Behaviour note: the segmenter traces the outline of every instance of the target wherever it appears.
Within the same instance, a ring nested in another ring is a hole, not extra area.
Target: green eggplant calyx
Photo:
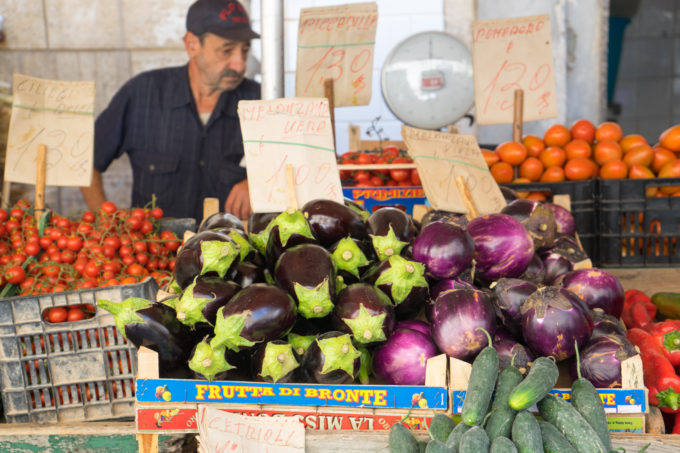
[[[675,411],[680,407],[680,394],[676,393],[670,386],[668,388],[660,392],[658,392],[656,396],[658,400],[658,407],[664,407],[669,408]]]
[[[287,337],[287,341],[291,344],[298,356],[302,356],[313,342],[316,336],[312,335],[300,335],[292,333],[289,333]]]
[[[325,278],[320,284],[313,288],[307,288],[296,282],[294,285],[294,289],[298,302],[298,311],[306,318],[318,318],[326,316],[333,310],[334,306],[333,302],[331,301],[328,278]]]
[[[373,373],[372,364],[372,357],[370,351],[364,346],[358,346],[357,348],[361,355],[360,358],[360,363],[359,372],[357,373],[357,377],[360,383],[367,386],[370,382],[370,377]]]
[[[269,230],[264,230],[259,233],[251,233],[247,236],[250,243],[253,247],[263,255],[266,253],[266,247],[268,240],[270,232]]]
[[[680,350],[680,331],[676,330],[672,330],[664,334],[663,341],[663,345],[666,350],[670,352],[674,352]]]
[[[211,271],[216,272],[222,279],[239,254],[240,247],[235,243],[231,241],[203,241],[201,244],[201,249],[203,264],[200,274],[204,274]]]
[[[248,340],[240,335],[245,326],[247,314],[243,313],[231,315],[225,318],[223,312],[224,307],[221,307],[217,313],[216,324],[214,329],[215,337],[210,341],[210,345],[214,348],[222,346],[234,351],[238,351],[244,347],[249,347],[255,345],[255,342]]]
[[[376,287],[385,284],[390,284],[390,292],[395,305],[401,304],[410,293],[413,287],[428,287],[427,279],[424,277],[425,269],[424,264],[413,261],[410,261],[398,255],[394,255],[388,259],[390,268],[381,273],[375,283]]]
[[[211,381],[217,374],[236,368],[228,363],[225,357],[225,346],[220,346],[213,348],[210,343],[203,341],[197,344],[194,352],[188,364],[190,369],[204,376]]]
[[[239,253],[240,261],[244,261],[254,248],[251,245],[246,237],[239,231],[233,228],[227,235],[240,247]]]
[[[171,294],[180,294],[182,293],[182,289],[175,279],[173,278],[169,285],[168,290]]]
[[[208,322],[208,321],[203,314],[202,311],[209,302],[215,299],[214,294],[212,298],[194,297],[194,288],[196,283],[194,278],[194,283],[190,284],[185,290],[175,307],[177,319],[182,323],[189,326],[193,326],[199,322]]]
[[[178,302],[179,302],[179,298],[176,294],[171,296],[167,297],[160,301],[159,302],[172,308],[175,309]]]
[[[407,245],[407,242],[400,241],[396,236],[391,225],[390,224],[388,233],[384,236],[376,235],[371,235],[372,240],[372,244],[377,254],[379,260],[382,261],[391,256],[399,255],[404,247]]]
[[[356,358],[360,357],[361,354],[353,345],[349,334],[339,336],[320,340],[316,340],[321,351],[324,356],[324,361],[321,374],[326,374],[333,371],[340,370],[344,371],[353,378],[355,377],[354,370],[354,362]]]
[[[386,313],[372,315],[361,303],[358,316],[354,318],[341,318],[349,327],[352,332],[355,342],[362,344],[366,344],[386,340],[386,337],[383,329]]]
[[[298,234],[308,238],[313,239],[314,237],[312,233],[311,228],[304,215],[301,211],[289,209],[283,212],[273,219],[267,227],[270,231],[274,226],[278,226],[279,234],[281,245],[285,248],[290,237],[294,234]]]
[[[143,323],[144,321],[137,313],[138,310],[144,309],[152,306],[153,302],[143,298],[131,297],[119,303],[106,300],[98,300],[97,305],[103,309],[110,312],[114,315],[114,321],[120,333],[127,339],[125,331],[125,325],[133,323]]]
[[[335,289],[336,295],[340,293],[344,288],[348,286],[345,282],[343,276],[341,275],[336,275],[335,285]]]
[[[270,342],[265,347],[265,351],[260,376],[265,377],[270,377],[274,384],[294,370],[299,367],[299,362],[296,360],[292,344],[277,344]]]
[[[358,246],[351,238],[347,237],[340,240],[335,250],[331,255],[331,257],[337,269],[346,271],[358,278],[359,276],[359,268],[360,268],[369,264],[369,262],[365,255]]]

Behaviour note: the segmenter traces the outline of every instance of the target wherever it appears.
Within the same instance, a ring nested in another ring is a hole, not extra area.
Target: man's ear
[[[184,37],[185,48],[189,57],[191,57],[196,54],[199,50],[201,45],[198,36],[197,36],[191,32],[187,32]]]

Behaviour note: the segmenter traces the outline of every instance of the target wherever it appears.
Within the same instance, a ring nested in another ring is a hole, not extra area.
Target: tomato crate
[[[571,202],[571,212],[574,218],[578,235],[584,250],[594,265],[599,264],[598,233],[598,206],[597,202],[598,186],[598,180],[591,179],[583,181],[570,181],[547,183],[542,182],[514,184],[505,184],[503,185],[518,192],[545,192],[550,202],[553,195],[569,195]]]
[[[599,233],[600,267],[666,267],[680,264],[680,251],[678,247],[680,239],[680,197],[674,196],[657,197],[659,192],[667,192],[671,193],[680,191],[680,178],[656,178],[654,179],[600,180],[599,211],[600,224]]]
[[[0,299],[0,380],[5,421],[9,423],[31,422],[36,423],[88,421],[127,418],[134,417],[135,389],[134,381],[137,369],[136,348],[125,340],[116,327],[112,315],[96,306],[98,300],[105,299],[119,302],[131,297],[139,297],[154,300],[159,287],[153,278],[148,278],[140,283],[47,294]],[[93,316],[79,321],[55,323],[47,322],[44,315],[50,308],[89,304],[95,307]]]

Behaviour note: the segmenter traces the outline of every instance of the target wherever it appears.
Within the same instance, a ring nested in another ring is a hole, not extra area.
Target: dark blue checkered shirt
[[[238,101],[242,99],[251,100],[260,98],[260,87],[257,82],[246,79],[236,89],[222,94],[207,124],[201,123],[190,88],[187,66],[145,72],[131,79],[116,93],[109,105],[98,117],[95,124],[95,149],[94,168],[103,173],[115,158],[128,153],[133,169],[132,207],[146,206],[154,193],[166,217],[187,218],[193,217],[200,221],[202,217],[202,200],[207,197],[219,198],[222,207],[234,183],[247,179],[245,168],[238,166],[243,156],[243,145],[237,110]]]

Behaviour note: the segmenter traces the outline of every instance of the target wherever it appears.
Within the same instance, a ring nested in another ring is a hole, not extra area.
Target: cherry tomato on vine
[[[159,207],[158,207],[151,209],[151,217],[157,220],[161,219],[162,218],[164,214],[163,210]]]
[[[75,307],[73,307],[68,310],[67,317],[67,321],[79,321],[85,319],[85,315],[83,311],[79,308]]]
[[[51,323],[60,323],[66,321],[68,314],[67,310],[63,307],[54,307],[48,310],[46,317],[47,321]]]
[[[20,265],[16,265],[8,268],[5,272],[4,277],[6,281],[12,284],[19,284],[23,282],[26,276],[25,270]]]
[[[114,203],[110,201],[103,202],[100,208],[104,213],[111,214],[115,213],[117,211],[117,207]]]

